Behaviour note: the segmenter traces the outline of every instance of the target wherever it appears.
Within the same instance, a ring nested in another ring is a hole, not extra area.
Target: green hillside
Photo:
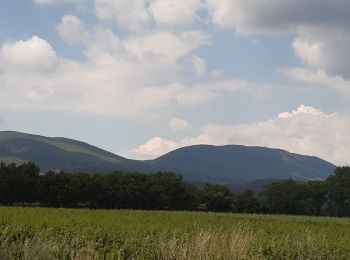
[[[204,179],[207,181],[228,184],[232,184],[261,181],[276,179],[285,179],[292,178],[297,180],[306,181],[316,179],[324,179],[334,172],[335,166],[328,162],[316,157],[294,154],[283,150],[260,147],[250,147],[239,145],[214,146],[210,145],[196,145],[178,149],[162,156],[150,162],[161,167],[172,169],[181,174],[194,181],[200,181]],[[260,185],[257,183],[251,183],[251,185]]]
[[[117,170],[130,171],[142,171],[149,172],[155,168],[143,162],[127,159],[82,142],[64,138],[52,138],[9,131],[0,132],[0,161],[10,162],[11,161],[17,162],[32,161],[39,165],[42,171],[53,170],[64,170],[68,172],[99,172],[103,173]]]

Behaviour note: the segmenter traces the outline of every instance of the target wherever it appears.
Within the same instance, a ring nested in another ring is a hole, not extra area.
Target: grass
[[[129,211],[125,210],[88,210],[0,207],[0,259],[350,259],[350,219],[311,217],[227,214],[176,212]]]

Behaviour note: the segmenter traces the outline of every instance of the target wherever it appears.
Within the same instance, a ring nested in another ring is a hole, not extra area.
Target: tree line
[[[20,165],[0,163],[0,203],[4,205],[35,205],[47,207],[54,207],[120,209],[167,210],[181,210],[227,212],[309,215],[340,216],[350,216],[350,167],[337,167],[333,175],[322,181],[312,181],[305,183],[298,182],[290,179],[273,182],[265,186],[261,192],[246,191],[238,193],[223,185],[213,184],[194,185],[184,181],[181,176],[171,173],[162,172],[151,174],[115,172],[108,174],[95,174],[54,172],[50,171],[41,175],[39,167],[29,162]]]

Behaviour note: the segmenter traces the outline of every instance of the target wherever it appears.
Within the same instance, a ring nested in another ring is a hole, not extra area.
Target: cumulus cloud
[[[136,32],[140,32],[158,25],[162,26],[181,27],[190,25],[200,20],[198,13],[201,10],[205,8],[205,4],[200,0],[189,0],[185,1],[169,0],[131,0],[127,1],[123,0],[95,0],[95,7],[98,18],[105,20],[113,21],[121,28],[127,31]]]
[[[131,156],[138,159],[149,159],[158,157],[158,156],[163,154],[166,152],[171,151],[180,147],[179,143],[159,137],[154,137],[148,141],[144,144],[139,146],[137,149],[133,149],[129,154]]]
[[[258,0],[247,1],[241,0],[208,0],[208,9],[213,23],[218,26],[224,28],[231,28],[240,34],[246,35],[259,34],[288,34],[295,35],[293,46],[295,53],[302,61],[308,69],[313,70],[315,74],[325,73],[330,78],[338,76],[346,79],[350,77],[350,55],[348,51],[348,47],[350,43],[350,31],[348,25],[350,21],[350,2],[339,0],[334,1],[320,0],[309,0],[311,1],[297,0],[274,1]],[[329,79],[327,79],[322,85],[328,85]]]
[[[149,6],[149,10],[152,15],[154,19],[158,24],[173,25],[187,25],[191,24],[196,20],[200,19],[197,13],[199,10],[204,8],[204,3],[200,0],[189,0],[185,1],[171,0],[152,0]]]
[[[191,127],[190,123],[183,119],[179,118],[172,118],[169,123],[170,128],[174,131],[184,131],[190,129]]]
[[[157,26],[172,25],[170,26],[191,25],[195,21],[200,19],[199,13],[204,10],[208,11],[212,23],[218,27],[231,28],[242,34],[285,33],[295,35],[293,46],[295,52],[309,69],[322,70],[330,76],[338,75],[346,78],[350,77],[350,59],[347,47],[350,43],[350,31],[348,25],[350,21],[350,3],[342,0],[331,1],[323,0],[290,0],[280,1],[254,0],[250,1],[240,0],[209,0],[205,1],[199,0],[178,1],[172,0],[94,0],[97,17],[102,20],[113,21],[122,29],[132,32],[141,32],[147,29],[154,30]],[[65,16],[59,28],[62,37],[69,43],[76,43],[82,35],[80,21],[71,16]],[[179,53],[184,47],[178,44],[175,50],[166,49],[168,41],[172,40],[170,32],[163,32],[161,39],[146,37],[146,44],[150,41],[159,41],[158,46],[165,51]],[[62,2],[76,2],[80,0],[35,0],[39,3],[52,4]],[[203,64],[198,59],[194,65],[198,74],[203,70]],[[140,50],[143,44],[139,43],[132,43]],[[159,44],[162,39],[164,44]]]
[[[334,89],[346,95],[350,96],[350,81],[340,76],[328,76],[324,71],[320,70],[315,71],[313,70],[302,68],[287,68],[280,71],[285,75],[298,82],[309,84],[319,85]]]
[[[156,82],[159,78],[150,78],[163,69],[152,67],[152,63],[146,64],[135,63],[125,60],[116,60],[105,52],[101,52],[102,57],[96,60],[81,64],[76,62],[61,60],[58,68],[50,74],[35,74],[23,72],[16,70],[6,71],[0,75],[1,88],[0,106],[20,109],[59,110],[112,115],[119,116],[128,116],[172,106],[192,105],[207,99],[213,94],[209,92],[191,88],[183,84],[175,83],[169,85],[157,86],[138,85],[142,82],[149,83]],[[163,71],[167,74],[167,67]],[[152,68],[148,70],[144,66]],[[139,78],[135,79],[136,74]]]
[[[283,112],[278,115],[278,118],[283,119],[292,118],[296,117],[300,115],[306,115],[317,116],[322,115],[322,112],[319,110],[310,106],[300,105],[297,110],[294,110],[290,112]]]
[[[327,114],[315,108],[309,106],[301,105],[298,109],[293,111],[280,113],[277,117],[267,121],[247,124],[225,125],[213,124],[209,124],[203,127],[201,133],[197,136],[185,138],[179,141],[173,141],[158,137],[153,138],[144,144],[131,151],[131,155],[138,158],[153,158],[180,147],[197,144],[212,144],[217,145],[236,144],[266,146],[274,148],[279,148],[298,153],[317,156],[330,161],[336,164],[344,165],[349,163],[350,153],[350,138],[348,134],[348,130],[350,126],[350,117],[338,114]]]
[[[298,35],[293,44],[294,49],[296,53],[307,66],[315,70],[322,70],[332,76],[337,75],[341,75],[346,77],[350,77],[350,54],[348,51],[348,47],[350,44],[350,31],[348,27],[344,28],[338,27],[305,27],[298,30]]]
[[[177,35],[169,32],[161,31],[150,34],[146,36],[138,37],[131,37],[125,40],[125,45],[127,49],[131,51],[135,54],[142,59],[149,57],[157,57],[163,59],[177,60],[185,56],[190,52],[200,46],[210,44],[211,36],[207,34],[200,31],[187,31]]]
[[[56,53],[48,42],[34,35],[32,38],[25,40],[18,41],[14,43],[6,43],[1,47],[0,52],[0,67],[4,70],[27,71],[48,71],[54,69],[58,64],[58,59]]]
[[[205,60],[197,56],[192,56],[191,61],[194,67],[195,71],[198,76],[202,76],[206,71],[207,66]]]
[[[57,27],[58,30],[60,35],[67,43],[72,44],[76,44],[81,42],[85,40],[87,36],[87,33],[81,20],[75,16],[71,15],[66,15],[62,17],[61,22]]]
[[[294,39],[293,46],[295,52],[305,64],[306,68],[290,68],[282,70],[282,72],[293,79],[304,83],[315,84],[328,87],[339,91],[347,95],[350,95],[350,83],[349,79],[350,75],[350,54],[348,51],[348,47],[350,44],[350,32],[349,28],[335,27],[331,27],[303,27],[298,30],[298,36]]]
[[[96,14],[98,18],[105,20],[111,20],[116,22],[121,28],[132,31],[141,31],[151,25],[152,17],[147,8],[147,0],[127,0],[129,1],[121,0],[95,0],[95,4]]]
[[[191,25],[195,21],[200,19],[200,12],[206,9],[213,24],[219,27],[230,28],[244,35],[270,33],[268,34],[285,33],[295,35],[293,47],[296,54],[308,68],[317,71],[322,71],[331,77],[338,76],[345,78],[350,77],[350,55],[346,48],[350,43],[350,31],[348,27],[350,20],[350,4],[345,1],[309,0],[311,1],[295,0],[278,1],[254,0],[250,1],[238,0],[210,0],[206,1],[198,0],[181,1],[169,0],[94,0],[97,17],[102,20],[113,21],[122,29],[132,32],[141,32],[148,28],[150,33],[158,26],[168,26]],[[148,34],[143,37],[130,38],[127,44],[129,49],[138,55],[150,59],[154,55],[172,55],[175,59],[183,53],[187,53],[188,44],[184,44],[185,39],[177,36],[167,31]],[[74,16],[65,16],[58,28],[61,35],[68,43],[73,44],[84,38],[81,21]],[[205,70],[205,63],[198,56],[192,60],[197,75],[203,74]],[[37,0],[38,2],[49,3],[63,2],[68,0]],[[196,30],[197,35],[186,35],[190,37],[198,38],[199,34],[205,35]],[[217,77],[218,73],[213,72],[213,78]],[[149,45],[153,49],[149,55]],[[158,45],[158,52],[154,47]]]
[[[287,0],[281,1],[255,0],[248,1],[242,0],[208,0],[208,7],[214,23],[219,26],[232,28],[239,32],[244,34],[280,32],[285,33],[286,31],[293,32],[302,25],[324,25],[347,26],[350,20],[349,15],[350,2],[341,0],[330,1],[326,0],[311,0],[307,1],[301,0]]]
[[[350,42],[350,31],[348,25],[350,21],[350,2],[339,0],[334,1],[322,0],[290,0],[280,1],[254,0],[250,1],[240,0],[209,0],[205,1],[197,0],[182,1],[168,0],[135,0],[129,1],[117,0],[95,0],[96,12],[100,19],[113,20],[122,28],[131,31],[141,31],[147,28],[154,28],[154,25],[177,25],[192,24],[196,20],[200,20],[199,12],[207,9],[209,17],[213,24],[221,28],[231,28],[240,34],[246,35],[257,34],[290,34],[295,35],[293,46],[295,53],[307,67],[315,71],[323,71],[330,76],[340,76],[346,78],[350,77],[350,56],[348,49]],[[197,74],[203,73],[204,63],[197,59],[193,61]]]
[[[80,30],[81,26],[70,27],[69,23],[75,25],[80,24],[77,18],[72,16],[65,16],[61,25],[62,33],[71,43],[77,39],[70,38],[71,34],[70,29],[82,31],[85,38],[82,44],[84,49],[85,61],[76,61],[62,58],[57,55],[49,43],[45,40],[35,36],[26,40],[5,43],[0,50],[1,61],[0,86],[1,93],[0,100],[0,107],[16,109],[26,109],[64,111],[110,115],[121,117],[137,117],[147,113],[164,113],[178,107],[187,107],[209,102],[221,96],[226,92],[260,93],[252,90],[260,88],[264,90],[265,86],[236,80],[231,80],[201,84],[183,84],[181,73],[188,64],[181,64],[180,60],[190,55],[193,50],[205,44],[209,44],[209,36],[197,31],[187,31],[177,35],[161,31],[145,36],[120,38],[108,29],[98,27],[92,30]]]

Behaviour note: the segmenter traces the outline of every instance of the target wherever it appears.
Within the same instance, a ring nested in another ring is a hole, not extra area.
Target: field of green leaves
[[[56,209],[34,208],[0,207],[0,259],[350,259],[350,219],[311,217],[281,216],[177,212],[131,211],[118,210]]]

